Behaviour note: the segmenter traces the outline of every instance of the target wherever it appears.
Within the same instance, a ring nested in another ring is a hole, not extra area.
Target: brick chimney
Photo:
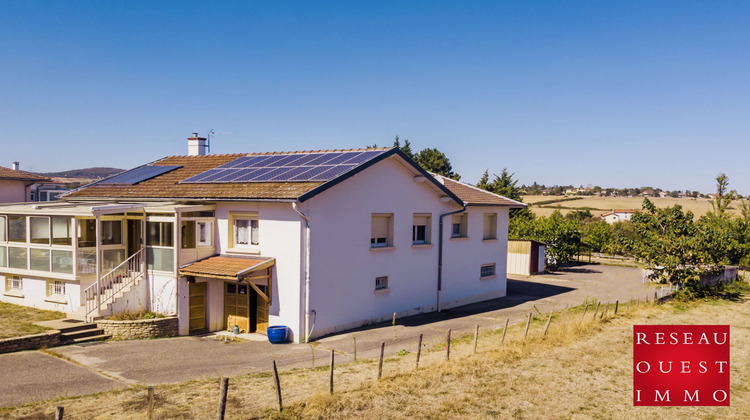
[[[13,163],[12,161],[12,170],[19,170],[19,163],[18,161],[14,161]]]
[[[192,137],[187,138],[188,142],[188,155],[191,156],[206,155],[208,144],[207,146],[206,140],[208,139],[202,137],[198,137],[198,133],[192,133]]]

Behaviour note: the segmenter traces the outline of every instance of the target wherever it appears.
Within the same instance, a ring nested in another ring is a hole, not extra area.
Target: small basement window
[[[388,289],[388,276],[382,276],[380,277],[376,277],[375,282],[375,290],[381,290]]]
[[[484,278],[491,277],[496,275],[496,265],[497,264],[494,263],[490,264],[485,264],[481,266],[480,273],[480,278]]]

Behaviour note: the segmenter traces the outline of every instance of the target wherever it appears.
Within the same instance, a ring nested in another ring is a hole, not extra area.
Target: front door
[[[128,219],[127,222],[127,255],[128,257],[132,255],[141,249],[142,245],[142,220]]]
[[[246,284],[231,282],[225,283],[224,310],[225,329],[231,328],[234,325],[229,325],[228,319],[231,316],[234,322],[245,332],[250,332],[249,305],[249,293],[250,286]]]
[[[206,297],[207,283],[203,282],[204,283],[193,283],[189,285],[189,333],[192,334],[206,331]]]

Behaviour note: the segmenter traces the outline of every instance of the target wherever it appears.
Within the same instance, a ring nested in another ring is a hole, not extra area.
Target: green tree
[[[736,191],[734,190],[728,191],[729,179],[725,173],[721,173],[716,177],[717,187],[717,195],[713,201],[711,202],[714,216],[723,217],[726,213],[726,211],[731,203],[736,197]]]
[[[531,218],[519,217],[511,218],[509,230],[509,237],[535,240],[547,243],[547,256],[551,266],[567,263],[575,256],[580,246],[581,238],[577,223],[562,216],[559,210],[555,210],[549,217]]]
[[[394,140],[393,147],[399,148],[400,150],[410,158],[414,160],[415,156],[412,150],[410,145],[410,141],[407,139],[404,140],[404,144],[405,145],[401,146],[399,137],[400,136],[396,135]]]
[[[435,148],[426,148],[415,155],[414,160],[424,169],[442,176],[456,180],[460,180],[460,175],[454,172],[453,171],[450,161],[446,155]]]
[[[643,210],[634,214],[630,220],[635,229],[636,239],[630,244],[635,258],[644,263],[652,272],[650,278],[657,282],[680,283],[693,287],[697,286],[700,275],[708,271],[703,264],[707,262],[701,246],[702,238],[697,235],[698,231],[693,221],[693,212],[683,212],[681,206],[677,205],[673,207],[658,209],[648,198],[644,198],[642,206]]]
[[[485,170],[483,174],[480,179],[475,186],[478,188],[489,191],[491,191],[491,187],[489,183],[489,179],[488,170]]]

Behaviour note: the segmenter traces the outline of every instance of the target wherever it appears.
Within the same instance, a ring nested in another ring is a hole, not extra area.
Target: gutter
[[[439,217],[439,236],[438,259],[438,268],[437,291],[437,312],[441,311],[442,278],[443,247],[443,218],[446,216],[452,215],[466,211],[467,204],[464,202],[462,205],[462,209],[455,211],[442,214]]]
[[[305,270],[304,291],[304,342],[309,342],[309,339],[312,332],[310,328],[310,272],[309,268],[310,262],[310,219],[298,209],[297,204],[299,202],[293,202],[292,205],[293,210],[299,214],[305,222],[305,236],[303,244],[304,248],[304,260]]]

